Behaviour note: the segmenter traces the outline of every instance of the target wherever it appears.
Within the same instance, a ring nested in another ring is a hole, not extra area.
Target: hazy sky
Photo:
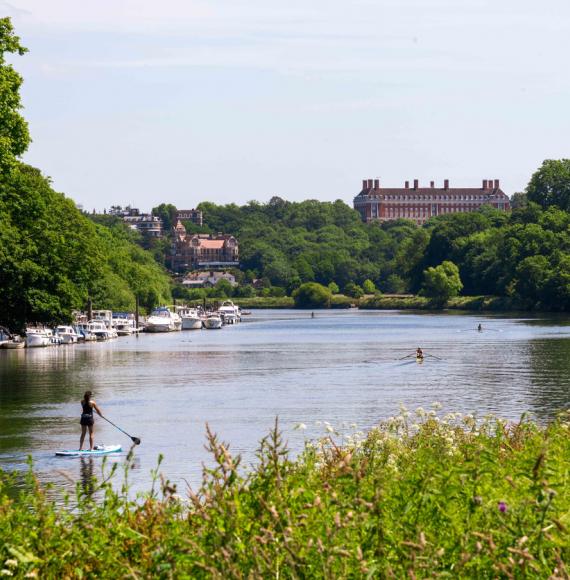
[[[53,178],[54,185],[88,209],[130,204],[147,209],[165,200],[185,209],[205,200],[242,203],[252,199],[267,201],[274,193],[288,199],[350,200],[359,191],[361,179],[379,177],[385,186],[398,186],[417,177],[424,184],[449,178],[452,185],[479,186],[482,178],[499,178],[507,194],[524,188],[532,172],[547,158],[569,157],[570,135],[570,2],[566,0],[295,0],[13,0],[0,2],[0,14],[10,16],[29,53],[12,61],[25,78],[22,97],[34,141],[25,159]]]

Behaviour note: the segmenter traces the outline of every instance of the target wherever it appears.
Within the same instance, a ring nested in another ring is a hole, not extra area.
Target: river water
[[[256,311],[241,324],[219,330],[188,331],[168,334],[147,334],[101,343],[15,351],[0,350],[0,469],[24,469],[27,455],[32,455],[39,478],[70,488],[85,475],[86,463],[76,458],[55,458],[54,450],[78,448],[80,400],[84,391],[90,389],[104,414],[132,435],[142,438],[129,479],[136,490],[148,489],[151,470],[161,452],[165,458],[161,471],[174,482],[198,484],[207,454],[204,449],[206,421],[234,452],[243,454],[245,464],[252,463],[259,439],[267,434],[277,416],[290,448],[299,451],[305,438],[323,435],[324,420],[339,430],[365,429],[398,412],[400,402],[411,408],[442,402],[444,411],[492,413],[514,420],[527,410],[543,422],[570,405],[570,318],[550,316],[527,317],[361,311],[317,311],[313,319],[307,311]],[[128,450],[129,439],[99,418],[96,422],[96,444],[122,443]],[[418,344],[429,355],[421,365],[412,358],[398,360],[414,351]],[[88,463],[87,471],[99,469],[100,457]],[[306,431],[293,430],[296,423],[305,423]],[[483,323],[483,332],[477,332],[477,323]],[[122,463],[124,454],[111,459]]]

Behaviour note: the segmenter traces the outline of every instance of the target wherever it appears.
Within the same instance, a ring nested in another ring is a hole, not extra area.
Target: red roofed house
[[[418,180],[414,180],[412,188],[406,180],[404,188],[382,188],[378,179],[363,180],[363,186],[361,191],[354,199],[354,209],[358,210],[364,222],[394,220],[402,218],[414,220],[418,224],[422,224],[432,217],[452,213],[474,211],[483,205],[489,205],[501,210],[510,210],[509,197],[500,189],[499,180],[483,180],[481,188],[450,188],[448,179],[444,180],[444,188],[436,188],[432,180],[429,187],[419,187]]]
[[[238,242],[235,237],[225,234],[210,235],[206,234],[187,234],[186,230],[179,220],[174,228],[171,252],[171,270],[178,271],[199,268],[206,268],[239,266]]]

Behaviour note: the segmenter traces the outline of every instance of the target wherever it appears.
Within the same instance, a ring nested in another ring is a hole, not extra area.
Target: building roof
[[[436,188],[433,181],[430,187],[419,187],[418,180],[415,180],[412,188],[407,181],[406,186],[402,188],[387,188],[381,187],[378,179],[370,180],[363,180],[362,188],[357,197],[380,197],[388,195],[416,195],[422,197],[430,195],[483,195],[487,197],[508,196],[500,189],[499,180],[483,180],[482,187],[449,187],[449,183],[446,179],[444,187],[440,187]]]
[[[202,248],[209,249],[223,249],[225,240],[216,240],[200,239],[200,245]]]

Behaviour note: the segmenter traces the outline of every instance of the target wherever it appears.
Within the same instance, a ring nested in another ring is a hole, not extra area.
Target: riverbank
[[[418,295],[368,295],[359,299],[339,294],[332,297],[330,308],[344,308],[357,307],[361,309],[390,310],[426,310],[435,311],[447,309],[477,311],[526,311],[530,310],[529,306],[515,300],[506,297],[488,296],[462,296],[451,298],[443,304]],[[293,297],[254,297],[252,298],[233,298],[234,303],[245,309],[288,309],[295,308]]]
[[[239,462],[214,435],[208,434],[213,467],[205,471],[201,488],[179,496],[167,480],[156,478],[157,491],[148,493],[143,501],[129,500],[123,492],[113,491],[108,482],[87,481],[65,507],[58,507],[31,476],[27,489],[15,500],[9,496],[11,477],[0,475],[0,563],[3,575],[18,577],[123,577],[126,572],[132,577],[362,577],[422,577],[451,574],[455,577],[503,577],[564,578],[568,576],[570,488],[567,484],[567,466],[570,459],[569,414],[544,427],[526,419],[512,424],[488,416],[484,421],[456,414],[437,417],[435,407],[432,411],[402,409],[400,414],[364,435],[356,432],[341,439],[330,425],[331,436],[309,444],[297,460],[290,458],[277,427],[260,444],[258,465],[245,472],[238,468]]]
[[[460,296],[451,298],[443,303],[432,300],[428,298],[416,295],[376,295],[362,298],[357,305],[362,309],[378,309],[401,310],[411,309],[416,310],[442,310],[446,309],[478,311],[522,311],[529,310],[529,306],[517,301],[506,297],[488,296]]]

